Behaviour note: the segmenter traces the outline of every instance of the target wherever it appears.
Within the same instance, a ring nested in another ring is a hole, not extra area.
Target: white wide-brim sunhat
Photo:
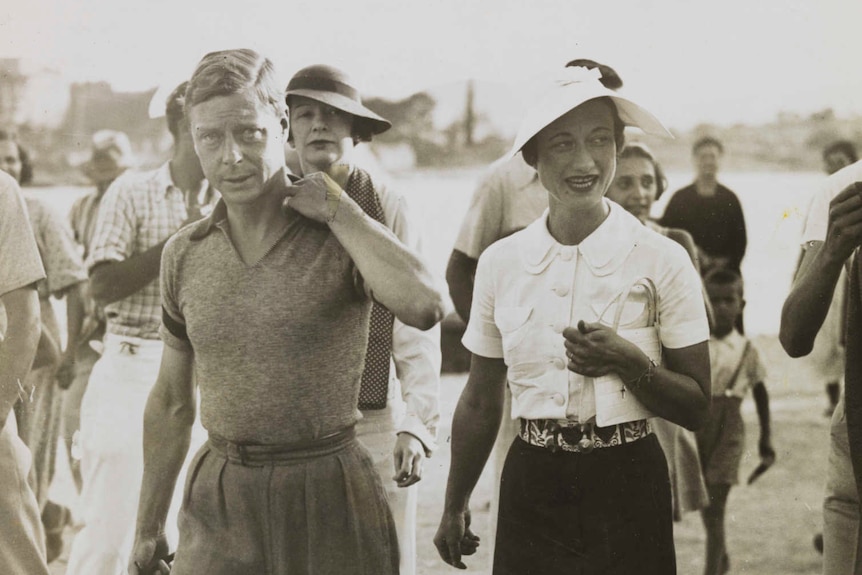
[[[598,69],[589,69],[581,67],[567,67],[558,74],[558,78],[529,106],[521,123],[510,153],[511,157],[520,152],[524,145],[544,128],[565,114],[584,103],[599,98],[608,98],[615,104],[619,117],[625,125],[639,128],[646,133],[664,137],[674,137],[667,129],[653,114],[634,102],[603,86],[600,81],[601,73]]]

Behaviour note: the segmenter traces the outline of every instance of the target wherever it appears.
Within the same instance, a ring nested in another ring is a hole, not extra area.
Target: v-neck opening
[[[286,236],[291,226],[292,221],[288,220],[284,227],[270,246],[252,263],[246,262],[230,235],[228,222],[225,220],[218,225],[218,226],[231,247],[235,255],[243,266],[245,270],[251,270],[260,266],[282,241]]]

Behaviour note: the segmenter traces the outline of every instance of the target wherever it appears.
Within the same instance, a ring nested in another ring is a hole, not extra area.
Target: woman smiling
[[[512,391],[512,417],[519,420],[520,432],[510,449],[502,475],[494,574],[675,572],[670,488],[665,457],[645,418],[653,414],[693,430],[701,425],[709,402],[708,328],[698,275],[684,250],[605,198],[615,174],[617,151],[623,146],[625,125],[666,136],[662,124],[641,107],[600,85],[599,72],[571,67],[528,111],[512,149],[535,168],[548,194],[549,210],[529,227],[491,246],[479,259],[471,316],[463,341],[473,354],[470,375],[456,410],[452,436],[452,461],[443,515],[435,542],[444,561],[462,568],[461,555],[472,553],[479,542],[469,528],[469,499],[493,443],[501,417],[506,381]],[[628,340],[634,334],[653,334],[654,351]],[[653,320],[661,317],[661,331]]]

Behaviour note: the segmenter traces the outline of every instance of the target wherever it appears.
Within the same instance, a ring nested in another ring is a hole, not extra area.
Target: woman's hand
[[[282,209],[291,208],[306,217],[321,223],[330,223],[334,218],[342,199],[343,190],[330,175],[323,172],[318,172],[307,175],[284,190],[286,195],[282,205]]]
[[[461,560],[462,555],[471,555],[475,553],[480,543],[480,538],[470,530],[471,516],[469,508],[457,513],[444,512],[440,525],[434,539],[434,543],[442,559],[448,564],[460,569],[466,569],[466,565]]]
[[[638,354],[643,354],[635,345],[621,337],[610,328],[599,323],[588,323],[580,320],[576,328],[568,327],[563,332],[568,359],[568,369],[583,376],[596,378],[615,373],[622,377],[636,361]]]

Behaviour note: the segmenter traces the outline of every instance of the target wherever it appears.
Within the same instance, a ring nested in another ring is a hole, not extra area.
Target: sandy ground
[[[813,548],[812,539],[822,524],[821,508],[828,442],[829,420],[823,415],[827,403],[822,380],[810,361],[789,359],[781,350],[776,337],[754,338],[770,372],[767,383],[771,396],[774,442],[778,455],[777,464],[752,486],[740,486],[731,491],[727,524],[732,573],[757,574],[815,574],[820,572],[821,558]],[[440,431],[440,448],[426,464],[420,499],[418,572],[422,575],[456,573],[438,559],[432,540],[440,514],[449,464],[448,440],[453,412],[466,378],[464,374],[444,375],[442,382],[442,423]],[[688,514],[675,526],[679,574],[698,574],[702,572],[704,537],[699,515]],[[488,507],[492,486],[489,473],[485,473],[473,495],[474,527],[483,538],[489,538]],[[742,405],[748,430],[746,454],[741,473],[745,476],[758,464],[756,443],[758,428],[753,402],[750,398]],[[75,497],[65,460],[61,453],[53,493],[57,500],[74,505]],[[490,559],[487,549],[480,547],[479,553],[467,560],[469,573],[490,574]],[[65,554],[51,566],[53,575],[64,574],[68,545]],[[66,540],[71,541],[75,530],[68,529]]]

